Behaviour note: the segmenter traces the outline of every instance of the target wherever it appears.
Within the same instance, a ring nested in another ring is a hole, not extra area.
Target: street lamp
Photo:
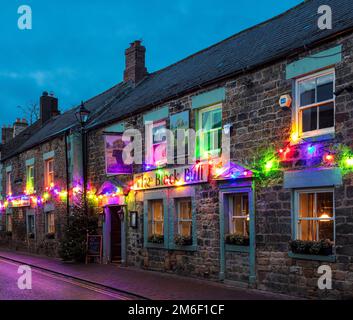
[[[84,208],[86,216],[88,214],[87,209],[87,166],[86,145],[86,135],[85,126],[89,118],[90,112],[85,106],[83,101],[82,101],[79,109],[75,114],[77,120],[81,127],[82,151],[82,158],[83,180],[83,188]]]
[[[90,113],[90,111],[84,106],[84,102],[82,100],[80,107],[80,108],[75,114],[77,120],[80,124],[82,129],[84,127],[88,120]]]

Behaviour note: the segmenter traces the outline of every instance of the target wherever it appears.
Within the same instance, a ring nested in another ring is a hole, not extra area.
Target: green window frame
[[[26,166],[26,190],[28,194],[33,194],[34,192],[34,185],[35,181],[34,170],[34,165],[30,165]]]
[[[222,104],[218,104],[211,106],[198,110],[196,129],[197,127],[198,136],[196,149],[196,153],[197,157],[203,160],[211,158],[217,157],[221,154],[222,136]]]

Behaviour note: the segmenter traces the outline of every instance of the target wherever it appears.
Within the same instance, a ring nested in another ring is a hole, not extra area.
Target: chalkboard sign
[[[98,257],[100,261],[101,264],[102,260],[102,236],[100,235],[87,235],[87,246],[86,265],[88,262],[88,258],[91,257]]]

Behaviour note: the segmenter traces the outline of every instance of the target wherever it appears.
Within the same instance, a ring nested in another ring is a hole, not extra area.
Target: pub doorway
[[[121,224],[122,226],[122,220],[123,216],[121,216],[121,212],[119,211],[123,210],[121,206],[113,206],[115,207],[110,207],[111,219],[111,262],[114,263],[121,263],[122,257],[122,229]]]

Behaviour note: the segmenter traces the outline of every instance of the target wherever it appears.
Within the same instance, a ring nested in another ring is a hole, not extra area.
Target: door
[[[121,241],[121,221],[119,217],[118,213],[120,209],[119,207],[112,207],[111,209],[110,207],[111,215],[111,258],[112,262],[120,262],[121,260],[121,254],[122,250]]]

